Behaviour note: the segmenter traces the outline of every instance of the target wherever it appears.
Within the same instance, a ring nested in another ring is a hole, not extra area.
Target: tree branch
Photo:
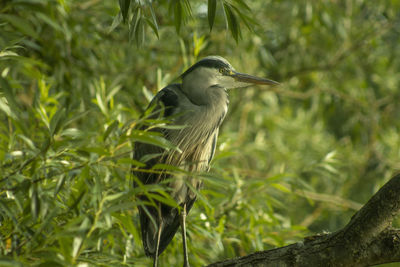
[[[303,242],[299,242],[288,246],[255,253],[242,257],[233,259],[229,259],[209,265],[209,267],[244,266],[361,266],[368,266],[385,263],[394,262],[400,262],[400,229],[395,229],[391,228],[393,218],[400,213],[400,174],[397,174],[388,182],[354,215],[346,226],[337,232],[328,234],[306,237]]]

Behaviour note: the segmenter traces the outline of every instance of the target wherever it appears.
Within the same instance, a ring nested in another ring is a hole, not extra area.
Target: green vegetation
[[[201,57],[216,54],[227,58],[237,70],[279,81],[283,86],[271,89],[256,87],[230,91],[230,110],[224,123],[210,173],[204,175],[205,187],[187,219],[191,265],[196,266],[300,241],[304,236],[324,231],[335,231],[347,223],[351,216],[400,166],[400,1],[343,0],[297,1],[228,1],[133,1],[128,10],[127,1],[5,0],[0,5],[0,266],[69,266],[87,263],[91,266],[148,266],[151,260],[144,256],[137,222],[137,194],[165,190],[161,186],[132,188],[131,165],[138,169],[144,164],[131,160],[131,142],[142,141],[169,146],[162,138],[150,132],[139,131],[136,126],[144,123],[158,125],[164,122],[141,119],[141,115],[153,95]],[[160,258],[161,267],[182,265],[181,238],[179,233]],[[167,194],[160,194],[161,201],[171,202]]]

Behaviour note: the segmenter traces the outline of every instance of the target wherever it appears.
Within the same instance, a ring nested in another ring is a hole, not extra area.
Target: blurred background
[[[279,81],[283,86],[273,88],[253,87],[229,91],[230,109],[221,130],[216,153],[210,173],[203,175],[205,186],[187,219],[191,266],[202,266],[216,261],[290,244],[313,234],[336,231],[345,225],[351,217],[400,167],[400,1],[339,0],[299,1],[283,0],[233,1],[133,1],[126,7],[128,1],[70,0],[7,0],[0,3],[0,265],[65,266],[148,266],[152,261],[145,257],[140,238],[135,195],[141,192],[132,188],[131,165],[143,166],[131,160],[131,142],[144,141],[166,145],[148,133],[133,130],[153,95],[169,83],[176,82],[180,74],[199,59],[208,55],[222,55],[239,71]],[[181,237],[179,232],[159,260],[162,267],[182,265]]]

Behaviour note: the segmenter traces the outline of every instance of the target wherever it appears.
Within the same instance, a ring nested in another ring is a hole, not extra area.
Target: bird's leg
[[[180,215],[181,221],[182,238],[183,244],[184,262],[183,267],[187,267],[191,266],[189,264],[187,247],[186,236],[186,227],[185,223],[186,217],[186,204],[183,204],[183,208]]]
[[[162,223],[161,209],[161,205],[159,203],[158,212],[158,217],[159,221],[157,234],[157,238],[156,249],[154,257],[153,267],[157,267],[158,265],[159,248],[161,235]]]

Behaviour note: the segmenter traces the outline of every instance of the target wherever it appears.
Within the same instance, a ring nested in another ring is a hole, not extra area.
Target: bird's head
[[[227,60],[219,56],[208,56],[199,61],[192,66],[181,75],[184,87],[198,90],[198,89],[202,88],[206,89],[214,86],[227,89],[243,87],[246,87],[253,84],[266,85],[279,85],[279,83],[271,80],[237,72]]]

